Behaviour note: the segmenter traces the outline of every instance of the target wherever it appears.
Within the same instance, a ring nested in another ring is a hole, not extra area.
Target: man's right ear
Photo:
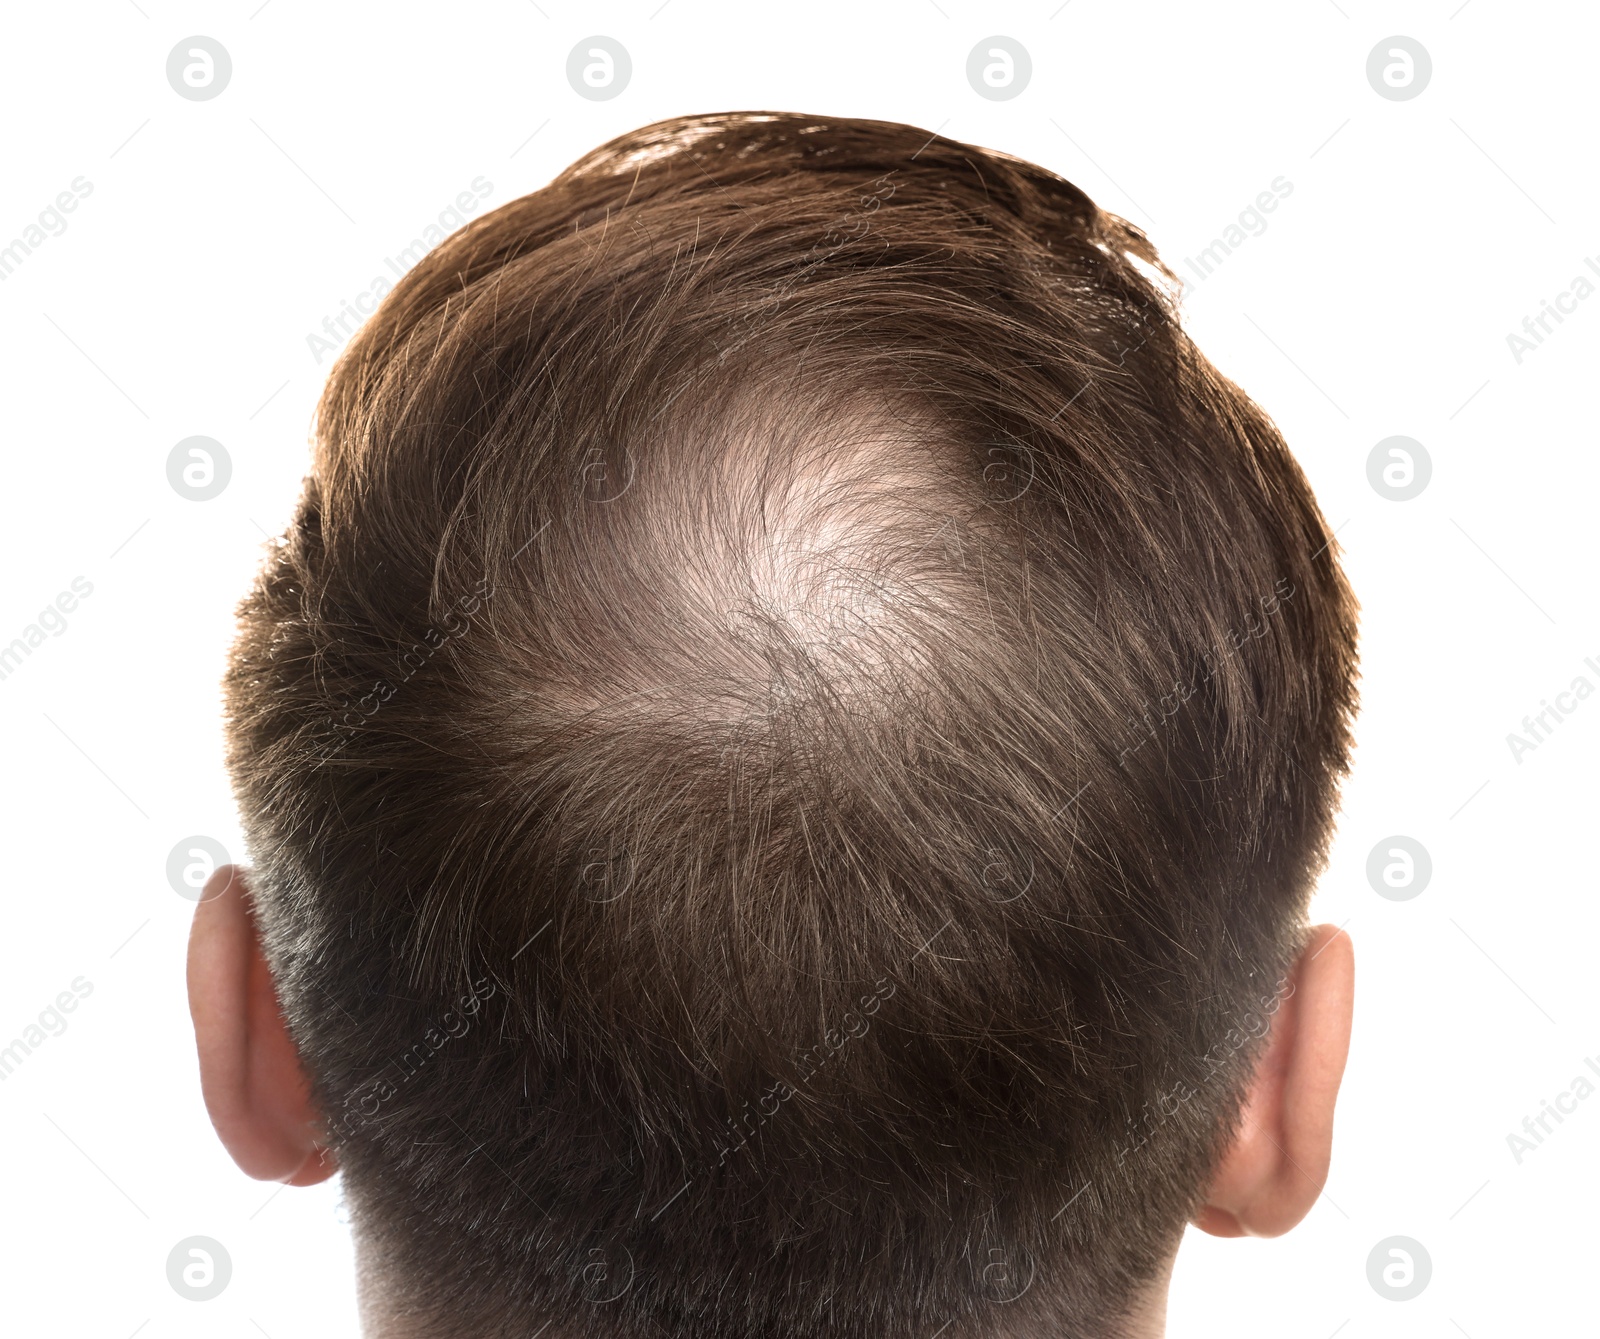
[[[246,871],[226,864],[214,870],[197,905],[188,946],[187,985],[199,1059],[203,1096],[216,1131],[240,1169],[255,1178],[305,1187],[326,1179],[338,1169],[322,1140],[321,1123],[296,1048],[284,1020],[269,967],[261,947],[252,908]]]
[[[1292,986],[1273,1016],[1268,1042],[1254,1075],[1238,1133],[1216,1169],[1206,1204],[1193,1220],[1200,1229],[1217,1236],[1277,1236],[1291,1229],[1306,1215],[1323,1190],[1329,1170],[1335,1104],[1348,1053],[1353,1008],[1354,964],[1351,939],[1335,926],[1317,926],[1291,973]]]

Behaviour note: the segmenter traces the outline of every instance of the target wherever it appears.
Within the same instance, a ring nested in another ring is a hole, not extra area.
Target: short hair
[[[1355,705],[1355,604],[1308,484],[1267,416],[1200,354],[1179,326],[1174,281],[1143,234],[1043,167],[898,123],[742,112],[667,120],[610,140],[537,190],[463,226],[399,281],[335,365],[318,410],[313,468],[293,519],[246,600],[227,679],[229,763],[255,868],[253,904],[285,1012],[342,1167],[357,1231],[397,1310],[448,1335],[856,1336],[1114,1333],[1166,1261],[1233,1132],[1266,1023],[1306,934],[1307,899],[1325,860]]]

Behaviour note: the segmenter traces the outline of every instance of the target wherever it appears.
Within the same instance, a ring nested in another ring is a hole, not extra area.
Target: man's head
[[[229,761],[255,866],[248,880],[223,870],[198,915],[190,981],[212,1115],[246,1171],[305,1184],[341,1166],[363,1255],[368,1312],[395,1334],[807,1336],[1111,1332],[1152,1297],[1188,1219],[1221,1233],[1284,1231],[1319,1191],[1348,1021],[1348,943],[1307,929],[1305,908],[1328,842],[1354,702],[1354,603],[1305,480],[1267,418],[1195,350],[1176,323],[1167,275],[1143,235],[1043,168],[896,124],[746,113],[663,122],[605,144],[537,191],[465,226],[408,273],[338,362],[319,408],[315,464],[295,519],[247,601],[228,679]]]

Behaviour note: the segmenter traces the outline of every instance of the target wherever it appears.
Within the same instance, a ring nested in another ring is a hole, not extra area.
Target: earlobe
[[[1272,1020],[1270,1037],[1247,1094],[1239,1130],[1216,1170],[1206,1203],[1193,1220],[1200,1229],[1217,1236],[1278,1236],[1304,1218],[1323,1190],[1330,1165],[1334,1109],[1348,1051],[1353,1005],[1354,963],[1350,939],[1335,926],[1317,926],[1300,957]]]
[[[262,952],[251,909],[247,874],[236,866],[222,866],[213,873],[196,908],[189,941],[187,973],[190,1008],[195,1030],[203,1095],[214,1126],[236,1164],[252,1178],[309,1186],[330,1177],[337,1167],[320,1138],[320,1122],[297,1051],[283,1018],[268,964]]]

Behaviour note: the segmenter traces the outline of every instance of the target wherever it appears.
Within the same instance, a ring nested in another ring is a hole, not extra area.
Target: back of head
[[[339,361],[320,407],[315,464],[294,522],[247,601],[229,679],[230,761],[256,866],[256,908],[285,1012],[330,1125],[366,1258],[419,1334],[814,1336],[1110,1332],[1171,1250],[1236,1119],[1262,1011],[1301,941],[1310,887],[1324,858],[1353,701],[1354,607],[1308,487],[1268,420],[1194,349],[1176,323],[1165,272],[1141,234],[1044,169],[901,125],[781,114],[731,114],[661,122],[604,145],[539,190],[463,227],[404,278]]]

